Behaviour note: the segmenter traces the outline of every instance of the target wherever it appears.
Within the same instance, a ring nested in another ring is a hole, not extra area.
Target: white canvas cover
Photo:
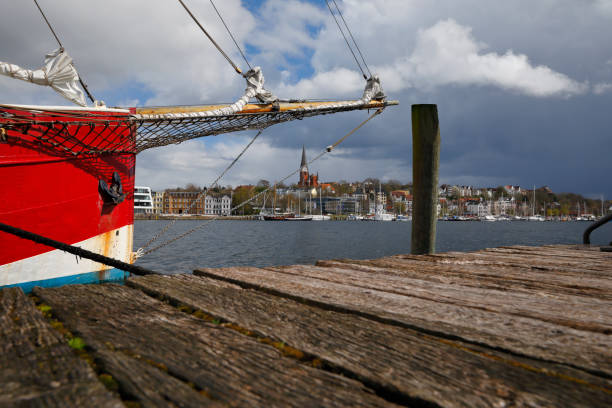
[[[140,114],[134,115],[135,118],[140,119],[186,118],[207,117],[227,115],[232,115],[242,110],[244,106],[248,103],[250,99],[255,98],[264,103],[274,103],[278,98],[269,91],[264,88],[265,79],[260,67],[256,66],[247,72],[245,76],[247,86],[243,95],[238,101],[226,107],[214,110],[198,112],[182,113],[148,114]]]
[[[44,66],[37,70],[29,70],[16,65],[0,61],[0,74],[8,76],[40,85],[46,85],[51,87],[56,91],[69,100],[81,106],[86,106],[85,98],[82,89],[78,86],[79,78],[78,74],[72,63],[72,59],[62,47],[45,56]]]

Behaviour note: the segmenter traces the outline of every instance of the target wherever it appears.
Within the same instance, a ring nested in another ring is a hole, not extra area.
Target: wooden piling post
[[[437,215],[440,136],[437,106],[433,104],[412,105],[413,158],[413,214],[411,238],[411,254],[431,254],[435,252],[435,242]]]

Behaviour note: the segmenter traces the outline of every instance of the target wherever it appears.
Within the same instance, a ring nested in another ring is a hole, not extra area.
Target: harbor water
[[[353,259],[369,259],[400,254],[408,254],[410,250],[411,222],[326,221],[322,222],[277,222],[220,220],[209,223],[186,237],[150,253],[137,261],[137,265],[167,274],[188,273],[197,267],[266,266],[301,264],[314,264],[317,260],[346,258]],[[501,246],[516,245],[578,244],[582,242],[582,235],[590,222],[441,222],[437,224],[436,252],[469,251]],[[170,221],[135,221],[134,250],[146,243]],[[179,220],[165,234],[152,244],[150,249],[207,221]],[[595,245],[608,245],[612,239],[612,226],[610,222],[592,233],[591,242]]]

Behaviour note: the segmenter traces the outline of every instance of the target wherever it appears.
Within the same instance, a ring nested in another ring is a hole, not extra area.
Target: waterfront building
[[[337,215],[346,214],[360,214],[362,211],[362,201],[356,198],[338,197],[326,197],[322,199],[323,211],[327,214],[333,214]]]
[[[360,200],[366,200],[368,197],[368,195],[361,186],[359,188],[358,186],[352,194],[351,197]]]
[[[232,194],[203,193],[200,189],[195,191],[166,191],[164,195],[163,204],[163,212],[166,214],[174,214],[181,215],[185,214],[196,215],[230,215],[231,209]]]
[[[466,215],[475,216],[481,218],[485,216],[491,215],[491,208],[488,203],[490,202],[477,200],[467,201],[466,208]]]
[[[201,215],[204,213],[204,195],[200,195],[201,191],[167,191],[165,193],[163,202],[164,214],[171,214],[180,215],[184,214]]]
[[[163,213],[163,205],[165,192],[161,191],[163,192],[152,192],[153,204],[153,214],[154,214],[158,215]]]
[[[150,187],[138,186],[134,186],[134,214],[153,214],[153,201]]]
[[[231,193],[230,195],[225,194],[220,196],[206,195],[205,200],[205,215],[230,215],[231,209],[232,197]]]
[[[496,215],[503,215],[514,214],[516,206],[515,207],[515,202],[514,198],[500,197],[498,200],[493,202],[493,208],[492,212]]]
[[[315,188],[319,186],[318,178],[318,174],[310,174],[307,164],[305,148],[303,145],[302,157],[300,166],[300,170],[298,186],[300,188],[310,188],[315,187]]]
[[[412,209],[413,197],[408,190],[396,190],[391,192],[391,198],[393,205],[394,211],[402,212],[408,214],[412,214]]]

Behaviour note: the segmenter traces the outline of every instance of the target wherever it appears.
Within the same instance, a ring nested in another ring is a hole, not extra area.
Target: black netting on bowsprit
[[[129,153],[134,153],[135,137],[129,115],[125,114],[103,113],[95,113],[78,111],[68,112],[46,111],[30,109],[19,109],[0,107],[0,128],[4,129],[5,142],[25,147],[57,156],[90,156],[106,154]]]
[[[202,117],[186,117],[182,118],[170,117],[150,119],[132,119],[137,129],[136,144],[135,148],[137,152],[156,147],[179,143],[195,138],[251,129],[262,129],[272,125],[297,119],[355,109],[354,107],[330,107],[314,109],[297,109],[292,111],[251,113]]]
[[[322,115],[356,109],[350,106],[325,106],[317,108],[210,116],[190,117],[186,115],[174,114],[156,115],[152,118],[145,115],[133,115],[125,113],[78,111],[48,111],[0,107],[0,128],[8,142],[24,145],[40,150],[45,149],[51,154],[76,156],[127,153],[138,153],[146,149],[180,143],[195,138],[251,129],[262,129],[275,124],[317,115]]]

